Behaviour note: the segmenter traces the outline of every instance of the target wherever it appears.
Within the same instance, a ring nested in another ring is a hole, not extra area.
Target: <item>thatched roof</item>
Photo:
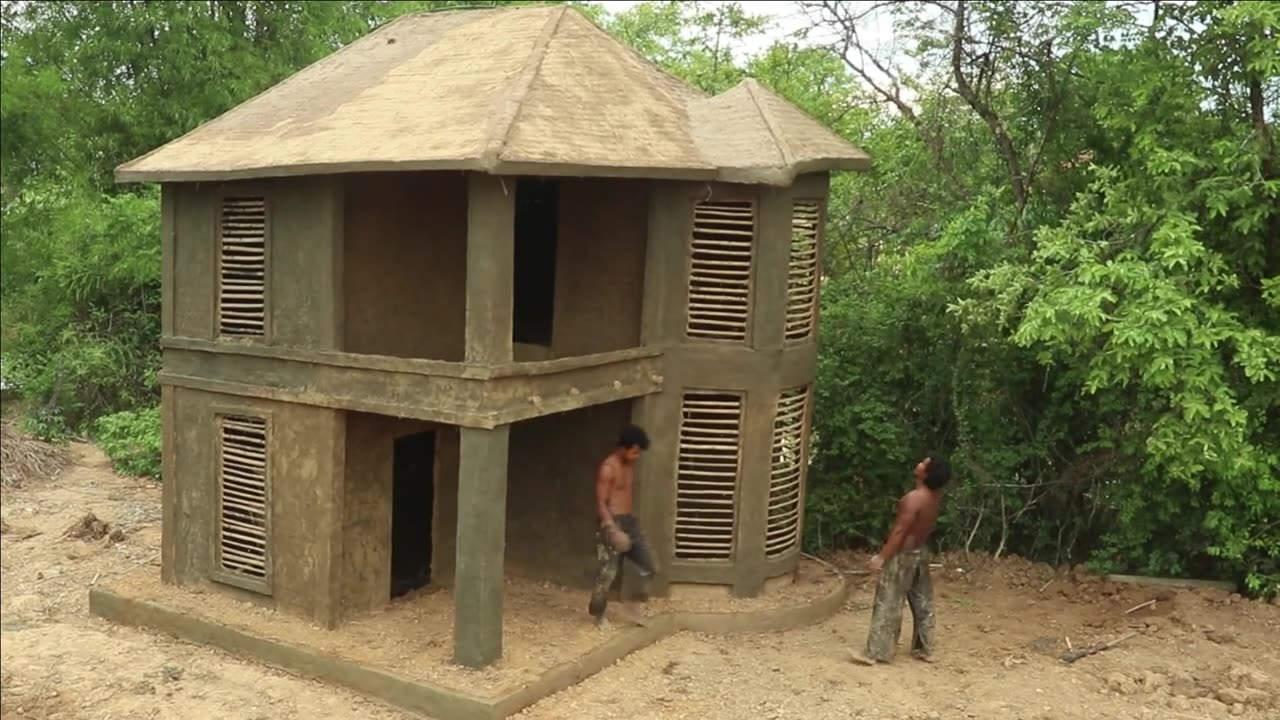
[[[510,8],[426,13],[406,16],[379,29],[184,136],[117,169],[117,181],[191,181],[387,170],[475,170],[489,173],[706,179],[787,185],[798,172],[867,168],[867,156],[773,93],[751,80],[712,98],[665,73],[568,6],[519,6]]]

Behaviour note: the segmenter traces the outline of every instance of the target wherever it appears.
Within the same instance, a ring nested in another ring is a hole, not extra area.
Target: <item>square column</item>
[[[632,421],[648,430],[652,448],[640,459],[636,474],[636,512],[650,540],[658,567],[658,574],[646,583],[624,562],[622,570],[622,590],[625,597],[636,598],[643,589],[657,595],[666,595],[670,581],[670,565],[674,558],[674,484],[672,474],[676,464],[680,414],[680,387],[665,377],[663,392],[637,399],[633,404]],[[665,346],[680,343],[684,330],[684,314],[687,292],[688,240],[694,202],[691,187],[682,183],[655,180],[650,187],[642,314],[641,344],[645,346]]]
[[[515,180],[505,181],[502,177],[470,172],[468,176],[468,216],[466,262],[465,343],[465,361],[469,363],[494,364],[510,362],[513,354],[513,304]]]
[[[783,349],[788,295],[789,263],[792,240],[792,206],[793,196],[790,188],[762,188],[760,193],[754,263],[754,284],[752,316],[752,343],[755,350],[776,351]]]
[[[505,527],[509,425],[490,430],[460,427],[459,449],[458,502],[454,588],[455,609],[454,662],[477,668],[499,660],[502,654]],[[506,182],[500,177],[471,172],[468,176],[468,228],[467,232],[465,362],[479,364],[498,364],[512,361],[515,181]]]
[[[457,537],[454,586],[454,661],[470,667],[482,667],[501,658],[503,643],[503,602],[505,537],[509,426],[501,426],[492,430],[460,427]]]

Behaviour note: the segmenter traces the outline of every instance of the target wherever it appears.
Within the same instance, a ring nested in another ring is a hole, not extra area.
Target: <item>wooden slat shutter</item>
[[[217,538],[218,564],[221,572],[255,583],[260,583],[265,591],[270,571],[269,543],[270,473],[266,420],[261,418],[228,415],[219,417],[218,481],[218,529]]]
[[[753,244],[756,221],[755,204],[748,201],[699,202],[695,207],[691,243],[691,259],[688,291],[687,334],[689,338],[740,342],[746,340],[749,321]]]
[[[785,335],[786,340],[803,340],[812,336],[815,327],[818,299],[820,203],[807,200],[794,202],[792,213],[792,237],[789,256]]]
[[[707,560],[726,560],[731,557],[736,521],[737,482],[740,466],[740,446],[742,415],[742,396],[712,392],[689,392],[683,396],[682,417],[679,435],[675,530],[675,554],[678,559]]]
[[[220,335],[236,337],[260,337],[266,334],[267,256],[268,252],[267,207],[265,197],[228,196],[222,199],[219,226],[219,263],[218,318]]]
[[[767,527],[765,545],[767,557],[775,557],[794,549],[798,544],[801,513],[802,492],[807,460],[804,434],[809,394],[807,386],[783,391],[779,397],[775,414]]]

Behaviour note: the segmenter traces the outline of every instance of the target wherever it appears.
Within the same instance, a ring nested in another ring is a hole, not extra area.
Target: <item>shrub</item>
[[[102,417],[95,424],[95,439],[111,460],[116,471],[122,474],[160,479],[161,473],[161,459],[162,439],[160,413],[158,406],[146,409],[120,412]]]
[[[34,189],[23,193],[4,213],[4,243],[7,257],[25,260],[4,266],[3,324],[5,380],[19,388],[30,413],[27,428],[41,437],[57,439],[89,430],[94,419],[113,412],[152,405],[159,399],[155,376],[159,366],[160,265],[158,196],[152,189],[141,195],[99,196]]]

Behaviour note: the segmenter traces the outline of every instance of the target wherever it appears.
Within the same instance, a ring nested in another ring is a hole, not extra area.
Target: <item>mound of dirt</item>
[[[65,537],[88,540],[100,540],[108,536],[112,532],[109,524],[98,519],[91,511],[68,528],[64,533]]]
[[[32,481],[38,481],[54,477],[64,469],[68,462],[68,454],[65,448],[38,440],[21,431],[12,422],[6,421],[0,424],[0,486],[7,488],[15,488]]]

